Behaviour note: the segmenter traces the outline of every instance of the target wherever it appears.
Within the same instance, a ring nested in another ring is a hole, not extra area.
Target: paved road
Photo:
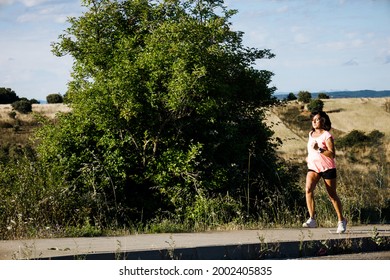
[[[367,252],[380,249],[390,250],[390,225],[366,225],[362,226],[349,227],[344,235],[335,233],[335,228],[327,228],[305,229],[297,228],[281,229],[267,229],[195,233],[147,234],[113,237],[83,238],[63,238],[24,240],[0,241],[0,259],[6,260],[19,259],[130,259],[156,260],[167,259],[208,260],[214,260],[231,259],[235,260],[252,259],[288,259],[338,254],[345,253]]]

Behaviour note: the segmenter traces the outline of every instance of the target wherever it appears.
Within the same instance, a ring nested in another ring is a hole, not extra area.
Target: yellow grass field
[[[13,110],[12,106],[8,104],[6,105],[0,104],[0,148],[9,144],[13,145],[17,145],[24,146],[29,144],[30,138],[34,130],[39,125],[36,118],[36,115],[42,115],[51,119],[54,119],[57,113],[62,112],[67,112],[70,110],[68,106],[64,104],[33,104],[32,109],[33,113],[25,114],[18,113]]]
[[[384,133],[389,140],[390,136],[390,112],[386,111],[386,104],[390,104],[390,98],[348,98],[344,99],[334,99],[324,100],[324,111],[328,111],[334,128],[344,132],[349,132],[354,129],[369,132],[373,130],[378,130]]]
[[[64,104],[60,103],[62,104],[33,104],[32,107],[33,113],[38,113],[50,118],[54,118],[57,113],[60,112],[67,112],[70,110],[68,106]],[[11,119],[9,115],[10,112],[12,112],[12,106],[8,104],[1,104],[0,107],[0,120],[5,121],[6,121]],[[28,121],[33,119],[31,118],[33,118],[31,114],[17,114],[18,118],[22,120]]]

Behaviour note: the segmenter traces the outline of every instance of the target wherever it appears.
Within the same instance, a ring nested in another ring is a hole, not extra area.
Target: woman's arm
[[[331,137],[326,140],[326,142],[327,150],[325,150],[321,153],[324,155],[331,158],[335,158],[336,154],[334,143],[334,141],[332,137]]]

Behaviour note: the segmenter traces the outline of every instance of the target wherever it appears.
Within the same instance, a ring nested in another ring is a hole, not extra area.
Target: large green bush
[[[156,3],[143,0],[139,1],[102,1],[95,5],[87,5],[88,11],[79,18],[71,18],[71,26],[52,49],[57,55],[70,54],[75,58],[73,79],[66,95],[73,112],[61,116],[55,124],[47,124],[40,132],[39,154],[50,166],[64,175],[64,179],[73,186],[74,198],[81,205],[88,201],[83,198],[93,197],[95,202],[90,205],[90,216],[98,223],[148,221],[162,214],[190,221],[191,213],[201,206],[200,201],[209,201],[211,205],[218,201],[229,201],[226,207],[241,211],[229,210],[228,220],[258,217],[274,221],[277,207],[287,208],[295,203],[297,194],[295,183],[289,172],[277,158],[272,138],[273,133],[263,122],[266,107],[277,100],[272,96],[275,89],[268,86],[273,73],[257,70],[252,67],[259,59],[274,57],[270,51],[248,48],[242,45],[242,33],[231,30],[230,17],[235,13],[223,6],[223,1],[163,1]]]

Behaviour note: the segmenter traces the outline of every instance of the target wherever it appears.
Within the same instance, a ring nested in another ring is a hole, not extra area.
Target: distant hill
[[[390,90],[377,91],[371,90],[361,90],[357,91],[344,91],[320,92],[326,94],[330,96],[330,98],[375,98],[386,97],[390,97]],[[275,97],[279,99],[283,99],[287,97],[288,93],[275,93]],[[319,93],[310,93],[312,94],[312,98],[317,98],[318,94]]]
[[[390,156],[390,125],[390,115],[386,110],[388,102],[388,98],[351,98],[332,98],[324,101],[324,109],[329,115],[332,123],[333,133],[337,130],[340,136],[344,135],[355,129],[368,133],[374,130],[378,130],[386,135],[383,141],[386,141],[384,146],[386,150],[384,154],[389,160]],[[276,106],[269,111],[265,121],[271,126],[275,136],[281,139],[284,144],[277,149],[289,159],[297,158],[305,153],[306,149],[308,132],[294,126],[283,120],[283,113],[287,112],[286,108],[300,108],[299,104],[295,102],[291,102],[284,106]]]

